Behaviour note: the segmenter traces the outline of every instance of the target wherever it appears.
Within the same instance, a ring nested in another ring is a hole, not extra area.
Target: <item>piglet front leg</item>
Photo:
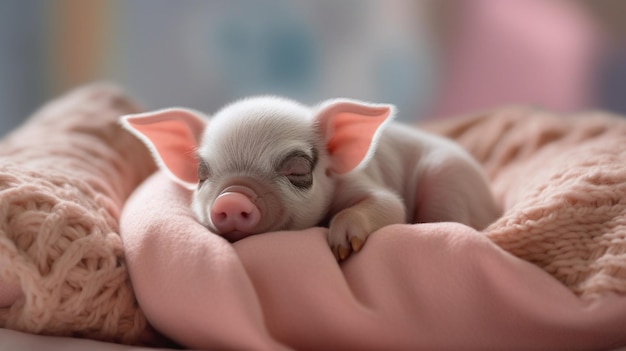
[[[338,261],[344,260],[353,252],[358,252],[364,244],[370,234],[383,227],[391,224],[402,223],[406,222],[406,211],[402,200],[395,194],[387,189],[379,188],[370,189],[366,192],[358,189],[339,189],[338,190],[340,199],[348,193],[350,198],[357,199],[352,205],[341,210],[330,220],[328,239],[332,252]]]

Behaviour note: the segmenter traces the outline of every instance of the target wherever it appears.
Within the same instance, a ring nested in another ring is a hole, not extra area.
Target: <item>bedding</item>
[[[38,335],[0,328],[0,350],[34,350],[57,351],[148,351],[155,350],[154,348],[133,346],[92,340],[67,337],[57,337]]]
[[[21,127],[4,137],[0,144],[0,327],[41,334],[74,336],[127,343],[134,343],[151,338],[146,320],[136,302],[128,276],[119,231],[119,216],[125,200],[139,183],[155,169],[147,153],[136,139],[122,131],[117,122],[119,115],[140,110],[121,90],[106,84],[97,84],[80,89],[46,105]]]
[[[456,223],[391,225],[372,234],[360,252],[339,265],[327,245],[325,228],[259,234],[231,244],[198,224],[189,209],[190,193],[156,170],[145,148],[117,126],[115,118],[138,109],[121,90],[99,85],[75,91],[51,104],[0,143],[0,327],[31,333],[72,336],[129,344],[170,345],[151,328],[182,346],[199,349],[552,349],[607,349],[626,346],[626,167],[626,119],[597,111],[565,116],[526,107],[512,107],[421,125],[425,129],[454,138],[484,165],[504,215],[481,232]],[[2,335],[23,335],[1,329]]]
[[[431,130],[448,136],[464,145],[483,164],[489,175],[497,200],[505,210],[504,215],[483,232],[489,239],[510,253],[541,267],[571,289],[578,296],[586,300],[611,293],[626,294],[626,121],[623,117],[599,112],[589,112],[567,115],[560,115],[536,109],[517,107],[432,126]]]

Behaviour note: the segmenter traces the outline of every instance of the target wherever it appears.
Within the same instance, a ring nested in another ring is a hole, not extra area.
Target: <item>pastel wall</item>
[[[626,113],[626,106],[619,94],[626,86],[624,75],[626,45],[616,30],[608,41],[607,24],[623,23],[624,12],[608,6],[590,6],[596,2],[560,0],[466,0],[462,2],[443,0],[340,0],[303,1],[273,0],[190,0],[173,2],[168,0],[3,0],[0,6],[0,135],[13,128],[45,101],[73,87],[96,80],[108,80],[118,82],[149,109],[184,105],[210,113],[232,100],[252,94],[282,94],[310,103],[339,96],[398,104],[400,119],[408,121],[447,116],[505,104],[535,104],[559,111],[592,108],[606,108]]]

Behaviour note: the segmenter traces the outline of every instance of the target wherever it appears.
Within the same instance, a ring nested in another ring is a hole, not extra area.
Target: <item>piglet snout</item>
[[[215,200],[211,208],[210,215],[212,223],[220,234],[227,234],[235,232],[246,234],[252,234],[255,227],[260,223],[261,215],[259,208],[254,203],[251,198],[247,193],[248,191],[238,191],[226,189]]]

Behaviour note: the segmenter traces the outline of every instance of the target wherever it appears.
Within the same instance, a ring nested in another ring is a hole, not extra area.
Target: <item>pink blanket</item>
[[[597,112],[568,117],[522,108],[511,108],[423,126],[433,131],[450,136],[471,151],[488,171],[498,202],[504,207],[504,216],[482,232],[454,223],[440,223],[390,226],[373,234],[362,250],[339,266],[328,248],[323,228],[258,235],[230,244],[197,224],[188,208],[190,194],[158,172],[134,189],[153,169],[145,150],[114,124],[116,114],[134,110],[120,92],[95,87],[64,97],[2,142],[0,176],[19,174],[0,183],[0,327],[45,334],[81,336],[127,343],[144,343],[149,332],[145,319],[161,333],[187,347],[202,349],[590,349],[626,347],[626,167],[626,120]],[[46,201],[35,201],[27,195],[44,192]],[[134,290],[130,290],[125,273],[129,272]],[[116,234],[120,229],[125,257]],[[40,222],[30,219],[45,212]],[[76,215],[74,203],[84,209]],[[34,203],[24,206],[25,197]]]

